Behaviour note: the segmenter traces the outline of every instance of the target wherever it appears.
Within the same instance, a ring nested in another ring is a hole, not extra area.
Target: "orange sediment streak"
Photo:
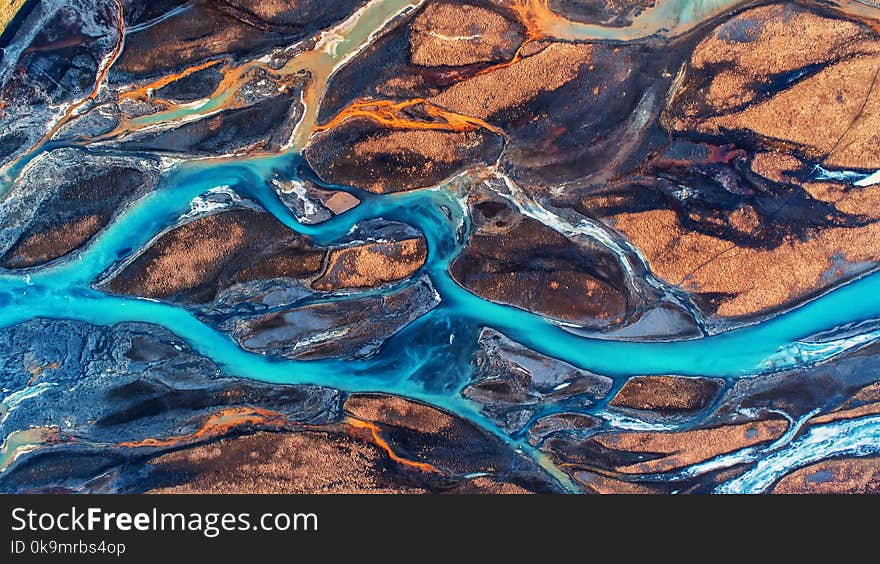
[[[148,438],[138,441],[129,441],[118,443],[118,446],[131,448],[148,447],[169,447],[205,439],[216,438],[225,434],[232,429],[247,425],[269,425],[282,426],[290,423],[288,417],[278,412],[259,408],[235,407],[223,409],[208,418],[199,430],[189,434],[174,436],[163,439]]]
[[[251,425],[288,426],[292,425],[306,429],[314,428],[309,425],[301,425],[290,421],[288,417],[278,412],[259,408],[236,407],[225,408],[210,416],[198,430],[192,433],[174,436],[163,439],[149,438],[137,441],[120,442],[116,446],[131,448],[154,447],[170,447],[187,444],[200,440],[218,438],[234,428]],[[380,434],[380,428],[374,423],[349,418],[345,420],[350,427],[369,431],[372,442],[385,451],[392,460],[400,464],[426,472],[441,472],[430,464],[411,460],[398,456]],[[320,426],[313,429],[321,430]]]
[[[41,365],[32,360],[27,370],[31,377],[26,384],[25,388],[29,387],[37,381],[44,371],[49,370],[54,370],[60,367],[60,364],[56,361],[43,365]]]
[[[243,105],[236,95],[241,86],[247,81],[251,72],[258,68],[262,68],[261,63],[247,63],[239,67],[229,67],[221,69],[223,77],[218,85],[208,98],[212,99],[222,99],[220,103],[208,113],[200,108],[193,110],[191,115],[200,117],[226,109],[235,109]],[[93,137],[91,141],[102,141],[128,134],[162,123],[170,123],[170,121],[163,122],[161,118],[179,108],[178,104],[170,101],[161,100],[159,105],[163,108],[155,113],[132,119],[121,116],[121,121],[112,131]],[[125,99],[133,99],[146,100],[152,96],[153,91],[184,77],[214,65],[221,63],[223,59],[217,59],[187,68],[180,72],[164,76],[151,83],[120,93],[118,98],[120,102]],[[147,117],[150,121],[143,121],[143,117]]]
[[[242,106],[241,102],[236,96],[241,87],[252,78],[252,73],[262,70],[267,72],[266,78],[277,84],[280,80],[272,69],[267,65],[258,61],[248,61],[237,67],[228,67],[220,70],[223,77],[208,99],[226,98],[215,110],[236,108]],[[183,71],[180,76],[172,76],[172,81],[181,78],[187,74],[201,70],[219,62],[219,60],[209,62]]]
[[[105,59],[105,63],[99,70],[92,90],[87,97],[75,103],[68,107],[61,119],[45,134],[39,144],[52,138],[58,130],[68,122],[84,104],[97,98],[103,83],[109,73],[110,69],[122,52],[124,44],[125,34],[125,27],[123,6],[121,0],[117,0],[117,25],[119,37],[113,51]]]
[[[392,460],[400,464],[426,472],[442,473],[439,470],[430,464],[411,460],[403,458],[397,455],[386,441],[381,437],[379,428],[376,424],[352,418],[347,418],[346,422],[354,428],[367,430],[371,433],[372,440],[376,445],[384,450]]]
[[[387,100],[371,100],[365,99],[357,100],[344,109],[327,123],[314,128],[314,132],[321,132],[337,126],[346,120],[357,117],[365,117],[373,120],[388,128],[399,129],[433,130],[458,132],[473,131],[479,129],[485,129],[503,136],[503,131],[481,119],[448,111],[434,105],[420,98],[398,102]],[[405,110],[420,106],[424,114],[441,121],[424,121],[400,114]]]
[[[524,41],[519,47],[512,58],[509,60],[489,66],[478,71],[474,76],[478,76],[482,75],[511,66],[519,62],[522,58],[521,54],[524,47],[529,44],[533,39],[529,38]]]
[[[116,45],[113,51],[107,59],[106,64],[100,69],[93,89],[86,100],[92,100],[96,98],[104,81],[109,73],[110,69],[120,55],[124,45],[125,33],[124,10],[121,0],[117,0],[118,11],[117,12],[117,26],[119,37]]]
[[[221,59],[217,59],[193,66],[187,68],[177,73],[173,73],[162,77],[150,83],[119,94],[120,101],[127,98],[132,99],[144,99],[150,97],[154,91],[185,77],[215,65],[221,63]]]
[[[520,21],[526,29],[527,36],[529,40],[540,39],[548,36],[548,31],[564,24],[570,24],[570,22],[550,9],[547,0],[515,0],[510,7],[516,12],[519,17]]]

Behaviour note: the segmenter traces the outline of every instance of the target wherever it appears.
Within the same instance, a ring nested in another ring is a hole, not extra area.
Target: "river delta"
[[[880,22],[880,7],[865,1],[742,2],[731,0],[255,0],[31,0],[9,4],[0,20],[0,367],[0,491],[12,492],[865,493],[880,490]]]

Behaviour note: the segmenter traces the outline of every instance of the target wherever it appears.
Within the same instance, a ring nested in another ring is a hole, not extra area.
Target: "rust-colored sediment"
[[[31,357],[26,367],[27,372],[31,375],[24,388],[26,388],[36,383],[43,374],[48,370],[57,370],[62,365],[57,361],[53,361],[45,364],[41,364],[37,362]]]
[[[125,99],[145,100],[152,97],[154,92],[176,81],[195,73],[221,63],[221,59],[216,59],[188,67],[176,73],[170,73],[150,82],[120,93],[119,98],[120,102]]]
[[[62,117],[43,137],[38,145],[50,139],[77,114],[78,110],[89,102],[97,98],[111,68],[123,51],[126,25],[124,19],[124,8],[121,0],[116,0],[117,9],[116,22],[118,37],[116,45],[109,55],[102,60],[94,84],[92,91],[84,98],[70,105],[65,112]]]
[[[135,448],[148,447],[171,447],[219,437],[236,428],[256,425],[285,427],[290,424],[289,418],[281,413],[261,408],[239,407],[231,407],[222,409],[209,417],[198,430],[192,433],[174,436],[162,439],[148,438],[137,441],[128,441],[117,443],[121,447]]]
[[[385,451],[390,459],[405,466],[417,469],[424,472],[443,473],[430,464],[411,460],[398,456],[388,443],[381,437],[381,430],[379,426],[373,423],[352,418],[347,418],[346,423],[355,429],[363,429],[368,431],[373,443]]]
[[[376,100],[364,99],[356,100],[325,124],[315,127],[314,131],[319,132],[334,128],[345,121],[355,117],[362,117],[370,119],[390,129],[432,130],[458,132],[474,131],[482,128],[503,136],[503,131],[481,119],[445,110],[432,104],[421,98],[396,102],[389,100]],[[428,121],[409,116],[402,112],[415,108],[436,121]]]
[[[568,20],[556,13],[551,9],[547,0],[512,0],[509,6],[517,15],[521,23],[526,29],[528,38],[534,40],[543,38],[549,35],[548,31],[571,23]]]

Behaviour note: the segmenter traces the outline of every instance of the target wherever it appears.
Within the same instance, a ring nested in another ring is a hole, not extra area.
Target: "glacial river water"
[[[802,306],[760,323],[703,338],[668,342],[620,341],[577,336],[538,315],[481,299],[462,288],[448,275],[448,265],[460,250],[468,219],[462,199],[469,180],[467,172],[441,187],[399,194],[376,196],[352,189],[364,202],[353,210],[318,225],[301,225],[279,200],[266,178],[291,178],[300,157],[292,155],[216,164],[184,164],[168,175],[158,190],[135,204],[75,258],[29,274],[0,276],[0,325],[8,326],[36,317],[72,319],[107,325],[128,321],[150,322],[167,328],[233,375],[272,382],[328,385],[350,391],[384,391],[420,399],[470,418],[499,435],[504,434],[455,392],[467,383],[469,357],[463,353],[472,349],[454,347],[456,337],[472,344],[479,327],[492,327],[534,350],[618,380],[641,374],[675,374],[743,378],[774,370],[820,362],[875,338],[872,332],[847,331],[845,338],[806,339],[816,334],[880,317],[880,274],[872,274],[838,288]],[[427,239],[428,259],[424,268],[442,299],[439,306],[392,338],[373,359],[354,361],[304,361],[282,360],[244,351],[229,337],[205,324],[187,309],[153,300],[110,296],[90,288],[94,280],[189,211],[192,200],[213,188],[227,186],[243,197],[257,201],[289,227],[326,245],[347,234],[357,221],[378,217],[405,222],[421,230]],[[847,440],[832,444],[796,443],[804,457],[778,458],[781,472],[799,460],[808,460],[813,449],[850,451],[855,443],[862,450],[880,449],[880,418],[869,418],[856,427],[847,422],[826,426],[844,429]]]

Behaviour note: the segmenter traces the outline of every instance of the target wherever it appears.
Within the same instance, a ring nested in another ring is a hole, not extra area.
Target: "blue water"
[[[536,314],[483,300],[462,288],[448,274],[449,263],[459,253],[469,221],[459,193],[466,188],[466,178],[436,189],[378,196],[351,189],[363,203],[349,212],[317,225],[299,224],[265,180],[270,175],[292,177],[299,159],[292,155],[229,163],[183,165],[171,173],[155,192],[130,207],[90,244],[75,256],[48,268],[0,275],[0,326],[7,326],[35,317],[75,318],[102,324],[139,320],[163,325],[236,375],[271,381],[355,386],[366,379],[376,383],[399,380],[417,363],[437,353],[459,329],[490,326],[532,349],[592,371],[616,377],[665,373],[739,378],[795,364],[822,361],[839,349],[809,359],[778,355],[799,339],[843,325],[880,316],[880,273],[867,276],[836,289],[804,305],[765,322],[698,339],[672,342],[637,342],[590,338],[574,335]],[[258,202],[288,227],[325,245],[346,235],[357,222],[377,217],[409,223],[425,234],[429,257],[423,271],[428,274],[441,297],[441,305],[427,316],[433,324],[448,328],[437,345],[415,342],[367,361],[280,361],[243,351],[229,338],[205,325],[184,308],[145,299],[108,296],[91,288],[95,279],[187,213],[192,199],[217,186],[229,186],[242,196]],[[774,356],[773,366],[764,365]]]
[[[188,163],[171,170],[156,191],[129,207],[85,249],[48,267],[0,275],[0,326],[9,326],[37,317],[74,319],[107,326],[128,321],[150,322],[167,328],[232,375],[277,383],[308,383],[335,387],[348,391],[382,391],[419,399],[462,415],[540,459],[541,455],[522,441],[509,438],[457,393],[469,380],[469,363],[480,327],[492,327],[532,349],[583,368],[621,380],[639,374],[673,374],[711,376],[736,379],[786,367],[823,361],[847,348],[848,339],[831,347],[798,347],[798,341],[824,330],[880,316],[880,274],[868,275],[768,321],[700,339],[671,342],[614,341],[573,335],[553,322],[523,310],[486,301],[463,289],[448,274],[449,264],[460,251],[470,222],[463,202],[469,178],[465,174],[438,188],[379,196],[349,188],[363,203],[350,211],[318,225],[302,225],[281,202],[267,179],[294,179],[300,160],[296,154],[229,162]],[[344,237],[358,221],[379,217],[411,224],[427,238],[428,258],[419,275],[428,274],[441,298],[440,305],[389,340],[376,357],[363,360],[293,361],[247,352],[226,335],[210,327],[185,308],[153,300],[106,295],[93,287],[95,281],[190,211],[191,200],[220,185],[230,187],[242,197],[256,201],[288,227],[325,245]],[[571,486],[562,475],[556,475],[564,485]]]

